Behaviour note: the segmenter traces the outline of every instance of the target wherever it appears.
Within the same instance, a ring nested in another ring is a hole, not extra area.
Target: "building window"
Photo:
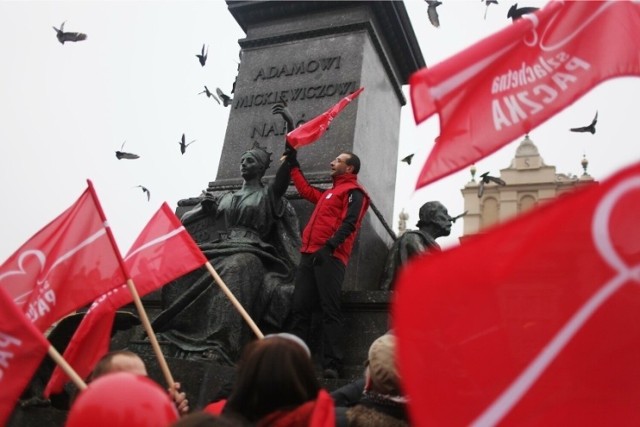
[[[535,198],[531,195],[525,195],[520,199],[519,208],[519,212],[521,213],[526,211],[536,206],[537,202]]]

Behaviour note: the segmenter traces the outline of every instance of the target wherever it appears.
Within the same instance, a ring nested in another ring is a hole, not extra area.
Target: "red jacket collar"
[[[339,184],[357,182],[357,175],[355,174],[349,173],[345,173],[336,177],[333,177],[333,182],[334,186]]]

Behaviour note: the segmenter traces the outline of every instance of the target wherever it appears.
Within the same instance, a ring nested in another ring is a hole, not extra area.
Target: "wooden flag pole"
[[[55,348],[50,344],[48,348],[48,353],[50,357],[54,360],[71,380],[79,390],[83,390],[87,388],[87,385],[84,381]]]
[[[127,285],[130,291],[141,321],[151,344],[161,369],[169,388],[174,390],[175,383],[165,358],[160,347],[150,322],[134,284],[132,279],[128,278],[127,281]]]
[[[238,311],[248,324],[256,336],[260,339],[264,338],[264,334],[260,330],[253,320],[242,306],[241,304],[232,293],[219,275],[211,264],[208,261],[205,265],[216,282],[227,296]]]

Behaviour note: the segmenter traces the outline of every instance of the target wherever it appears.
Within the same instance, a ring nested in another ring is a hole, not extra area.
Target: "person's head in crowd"
[[[145,364],[139,356],[131,351],[123,350],[116,350],[118,351],[109,352],[97,362],[89,378],[90,382],[108,373],[123,372],[127,372],[138,375],[148,376]]]
[[[222,414],[230,413],[240,415],[252,423],[272,412],[285,409],[292,409],[308,401],[315,399],[320,388],[306,344],[297,337],[290,334],[276,334],[249,343],[244,349],[238,367],[238,371],[235,385]]]
[[[388,333],[376,339],[370,346],[368,353],[367,367],[365,373],[365,390],[375,392],[380,394],[396,396],[402,394],[400,387],[400,381],[395,360],[396,337],[392,334]]]
[[[145,363],[136,353],[126,350],[117,350],[105,354],[96,364],[88,379],[89,384],[97,379],[111,373],[125,372],[146,377],[148,374]],[[174,388],[169,390],[170,395],[174,402],[180,414],[184,415],[189,412],[189,402],[184,392],[181,392],[181,384],[175,381]]]
[[[66,422],[65,427],[154,427],[167,426],[178,419],[178,413],[173,402],[165,390],[149,378],[125,372],[118,372],[97,378],[88,385],[86,389],[81,391],[71,408]]]

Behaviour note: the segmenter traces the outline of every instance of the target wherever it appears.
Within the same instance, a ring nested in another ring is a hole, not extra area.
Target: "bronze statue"
[[[398,272],[411,258],[419,254],[429,251],[441,251],[440,247],[435,241],[438,237],[447,236],[451,233],[452,219],[448,213],[446,207],[437,201],[431,201],[422,205],[419,211],[419,220],[417,224],[418,230],[408,230],[397,239],[392,246],[389,251],[382,276],[380,287],[383,290],[393,290]]]
[[[271,162],[271,154],[255,143],[253,147],[242,155],[240,169],[244,182],[241,189],[216,196],[209,191],[194,208],[182,215],[181,220],[187,228],[199,221],[214,219],[217,229],[223,229],[222,237],[199,242],[199,246],[228,287],[258,325],[264,330],[279,330],[288,314],[293,286],[294,269],[299,260],[300,235],[296,213],[284,196],[290,180],[288,165],[281,166],[271,184],[265,185],[262,179]],[[243,345],[254,337],[252,332],[204,267],[162,288],[165,310],[154,320],[153,325],[161,342],[169,342],[177,347],[177,356],[192,359],[211,359],[232,364],[237,360]]]

